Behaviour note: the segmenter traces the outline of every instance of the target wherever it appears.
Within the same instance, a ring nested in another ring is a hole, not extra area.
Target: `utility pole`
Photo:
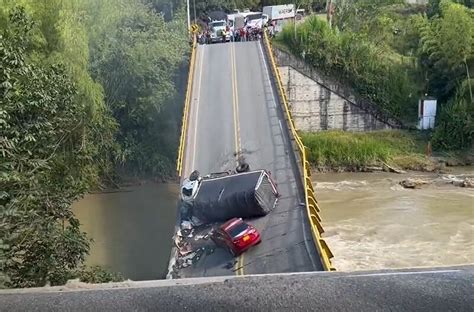
[[[187,6],[187,22],[188,30],[189,32],[191,27],[190,18],[190,9],[189,0],[185,0],[188,2],[186,2]]]
[[[327,0],[326,8],[327,14],[327,21],[329,25],[330,28],[332,28],[332,0]]]
[[[295,10],[294,13],[294,37],[296,42],[297,31],[296,22],[296,13],[298,10],[300,5],[298,3],[298,7],[297,8],[295,3],[293,10],[294,9]]]

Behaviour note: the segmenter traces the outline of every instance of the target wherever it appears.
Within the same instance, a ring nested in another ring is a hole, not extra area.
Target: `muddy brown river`
[[[312,179],[316,180],[315,189],[322,211],[323,225],[326,231],[324,236],[334,255],[334,263],[337,269],[342,271],[425,266],[438,266],[474,263],[474,189],[463,188],[448,184],[450,180],[474,176],[474,167],[455,168],[451,174],[413,173],[404,174],[382,173],[364,173],[314,174]],[[408,177],[417,178],[437,182],[418,189],[405,189],[397,183]]]
[[[90,194],[73,205],[73,210],[81,223],[81,227],[94,241],[91,245],[91,251],[85,262],[89,265],[99,265],[107,267],[114,271],[119,272],[126,278],[134,280],[164,279],[171,250],[171,239],[176,221],[178,190],[177,184],[147,184],[139,186],[127,187],[117,192],[112,193]]]

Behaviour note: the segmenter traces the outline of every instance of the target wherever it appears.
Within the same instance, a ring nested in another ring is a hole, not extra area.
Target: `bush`
[[[94,266],[90,267],[83,267],[77,274],[77,275],[81,282],[90,283],[99,283],[116,282],[120,282],[124,280],[124,277],[120,273],[114,272],[100,266]]]
[[[438,120],[436,129],[433,138],[433,144],[435,148],[449,150],[463,149],[472,147],[474,142],[474,104],[469,104],[468,100],[465,100],[458,97],[443,107]]]

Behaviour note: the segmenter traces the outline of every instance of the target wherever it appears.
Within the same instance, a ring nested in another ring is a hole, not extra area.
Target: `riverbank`
[[[445,171],[451,166],[474,165],[474,150],[448,153],[435,151],[431,153],[428,138],[422,135],[412,132],[400,130],[386,130],[360,133],[337,131],[329,131],[313,133],[302,133],[302,139],[308,150],[309,161],[314,170],[320,172],[359,172],[407,170],[429,172]]]

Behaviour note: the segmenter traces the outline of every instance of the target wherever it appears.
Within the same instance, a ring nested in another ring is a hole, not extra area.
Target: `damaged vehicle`
[[[252,218],[265,216],[276,206],[279,195],[276,185],[271,178],[269,173],[265,170],[252,171],[232,174],[216,177],[194,178],[189,178],[190,182],[185,181],[182,188],[183,209],[182,216],[186,218],[196,218],[205,223],[220,222],[226,221],[233,218]]]
[[[223,224],[212,233],[211,238],[217,246],[228,249],[233,256],[238,256],[251,247],[256,245],[261,242],[260,234],[255,227],[243,221],[242,218],[233,218]]]
[[[193,171],[188,178],[184,179],[181,187],[180,218],[180,226],[173,238],[176,249],[176,253],[168,274],[174,278],[179,276],[178,271],[197,264],[202,257],[206,257],[214,252],[216,246],[225,248],[235,257],[261,242],[260,234],[255,227],[247,223],[242,219],[266,216],[277,204],[279,196],[276,183],[272,179],[269,171],[263,170],[257,170],[251,171],[248,164],[241,160],[236,169],[222,172],[212,173],[203,176],[197,171]]]

